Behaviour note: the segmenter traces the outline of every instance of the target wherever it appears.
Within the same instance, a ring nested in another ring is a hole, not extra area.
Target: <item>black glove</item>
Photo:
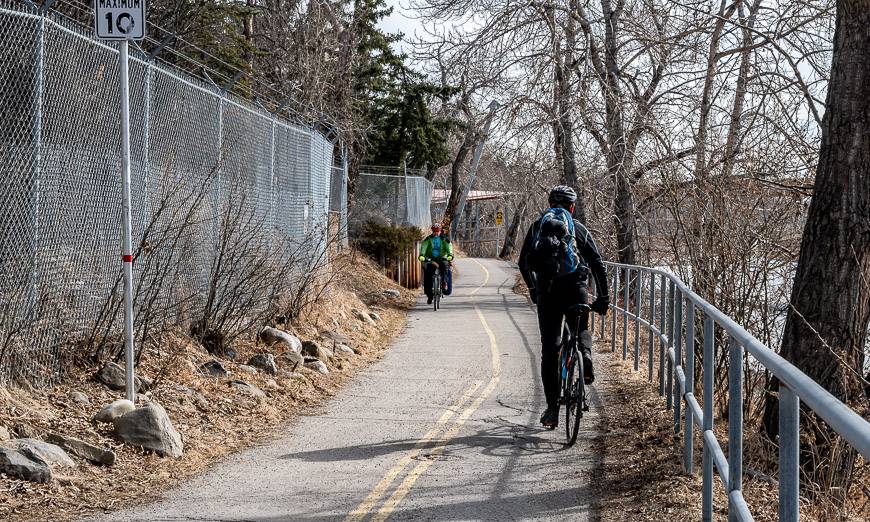
[[[598,296],[595,301],[591,305],[591,310],[596,313],[603,315],[605,315],[609,308],[610,302],[610,298],[606,295]]]

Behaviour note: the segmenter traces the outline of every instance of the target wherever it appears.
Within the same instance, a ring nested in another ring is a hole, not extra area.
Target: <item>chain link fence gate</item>
[[[92,39],[89,31],[52,12],[41,15],[22,4],[0,0],[0,245],[0,382],[23,379],[35,384],[50,384],[60,379],[64,358],[71,355],[72,345],[99,336],[120,335],[120,221],[121,217],[118,70],[118,49]],[[336,187],[333,165],[334,143],[310,128],[285,122],[259,106],[141,55],[130,59],[130,84],[135,303],[137,332],[144,336],[142,325],[178,325],[194,319],[240,282],[238,274],[275,269],[275,260],[297,260],[288,277],[302,273],[326,253],[328,212],[336,207],[346,229],[346,188]],[[247,295],[247,303],[256,302],[257,295]],[[249,292],[270,290],[261,286]]]

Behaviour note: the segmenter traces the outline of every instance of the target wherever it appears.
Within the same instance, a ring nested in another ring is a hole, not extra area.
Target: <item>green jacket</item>
[[[422,243],[420,251],[420,257],[430,259],[434,259],[433,250],[433,235],[429,235]],[[453,258],[453,248],[451,242],[442,237],[441,238],[441,246],[439,258]]]

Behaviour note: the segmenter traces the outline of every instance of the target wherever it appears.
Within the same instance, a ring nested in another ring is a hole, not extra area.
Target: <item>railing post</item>
[[[674,394],[674,433],[679,435],[681,417],[683,390],[680,384],[676,369],[683,368],[682,361],[682,333],[683,311],[683,296],[682,292],[678,290],[675,295],[675,306],[676,310],[675,315],[674,336],[674,365],[675,367],[672,378],[672,382],[675,389]]]
[[[662,336],[666,335],[665,325],[667,321],[667,280],[665,275],[661,273],[660,298],[660,324],[659,331]],[[662,396],[665,394],[665,381],[664,377],[665,371],[665,358],[666,344],[660,336],[659,341],[659,395]]]
[[[694,395],[694,385],[695,355],[694,348],[695,330],[694,326],[695,320],[695,308],[694,304],[690,299],[686,313],[686,330],[685,353],[685,388],[684,393],[690,393]],[[693,450],[694,412],[687,404],[685,412],[684,439],[684,471],[689,475],[693,475],[694,471]]]
[[[623,360],[626,360],[628,356],[628,326],[630,303],[631,271],[631,269],[625,268],[625,280],[623,284],[624,289],[623,294],[623,310],[622,314],[623,318],[622,357]]]
[[[655,306],[655,297],[656,279],[654,273],[650,273],[649,284],[648,323],[649,321],[648,334],[648,381],[652,383],[654,370],[654,336],[653,329],[655,322],[656,309]]]
[[[673,406],[673,362],[670,358],[669,353],[669,348],[674,348],[675,307],[676,299],[675,295],[676,291],[675,283],[670,280],[668,296],[668,307],[669,311],[668,318],[668,347],[666,347],[664,355],[667,370],[665,386],[666,390],[666,406],[669,411]]]
[[[743,347],[732,337],[729,344],[729,367],[728,376],[729,388],[728,447],[729,481],[729,503],[728,518],[729,522],[738,522],[738,517],[736,511],[731,503],[731,491],[742,491],[743,425],[743,399],[742,395],[743,379]]]
[[[643,272],[638,268],[637,275],[637,282],[635,298],[636,303],[635,312],[635,329],[634,352],[634,371],[638,371],[639,367],[640,349],[640,325],[642,305],[643,300],[642,295],[642,290]]]
[[[712,521],[713,501],[713,454],[706,441],[706,432],[713,430],[713,417],[714,359],[714,324],[712,318],[707,316],[704,323],[703,378],[703,420],[702,424],[704,435],[703,451],[702,516],[702,521]]]
[[[612,318],[611,347],[611,352],[615,352],[617,332],[617,315],[618,317],[617,309],[619,306],[619,299],[620,267],[614,267],[613,285],[614,307]]]
[[[800,401],[797,395],[789,388],[780,384],[779,391],[779,522],[798,522],[799,518],[799,410]]]

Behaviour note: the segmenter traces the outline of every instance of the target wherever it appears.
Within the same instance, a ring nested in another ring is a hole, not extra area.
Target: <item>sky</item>
[[[414,36],[415,29],[419,26],[419,22],[411,18],[412,11],[407,8],[409,0],[386,0],[387,5],[393,7],[393,13],[380,21],[379,25],[381,29],[388,33],[401,32],[405,34],[406,38]],[[407,43],[402,42],[398,44],[398,50],[410,53],[411,49]]]

